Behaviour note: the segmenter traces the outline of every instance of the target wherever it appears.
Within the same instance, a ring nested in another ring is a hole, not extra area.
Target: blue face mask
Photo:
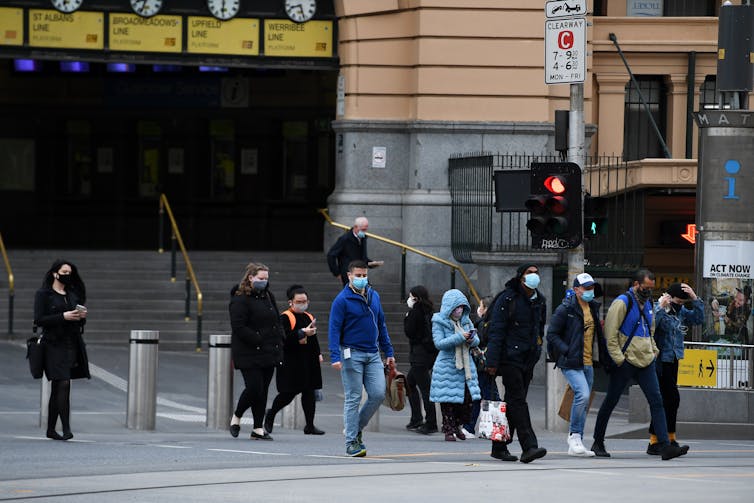
[[[265,280],[255,280],[253,281],[252,282],[252,287],[257,290],[260,291],[264,290],[267,286],[269,281]]]
[[[365,238],[365,234],[364,231],[358,231],[357,236],[360,240],[361,239]]]
[[[594,298],[594,290],[584,290],[582,294],[581,299],[585,302],[591,302]]]
[[[524,284],[530,289],[535,289],[539,286],[540,282],[540,278],[538,274],[534,273],[528,273],[524,278]]]
[[[358,290],[362,290],[367,286],[368,282],[368,278],[364,277],[362,278],[353,278],[351,282],[354,288]]]

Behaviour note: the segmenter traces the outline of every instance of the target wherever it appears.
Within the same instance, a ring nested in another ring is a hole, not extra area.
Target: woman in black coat
[[[405,428],[424,434],[434,433],[438,431],[436,418],[435,405],[430,399],[431,372],[438,352],[433,342],[431,317],[434,311],[434,307],[427,290],[424,286],[418,285],[410,289],[407,301],[409,309],[404,319],[404,332],[409,340],[410,350],[409,356],[410,368],[407,377],[407,394],[411,410],[411,419]],[[422,401],[426,420],[422,419]]]
[[[234,414],[231,419],[230,432],[233,437],[237,437],[240,431],[241,418],[247,409],[251,408],[254,422],[251,438],[259,440],[273,440],[263,427],[263,423],[268,391],[275,367],[281,365],[283,357],[283,331],[280,324],[279,313],[274,297],[268,288],[269,270],[264,264],[250,263],[246,268],[243,277],[238,286],[233,288],[229,307],[232,332],[231,345],[232,357],[235,368],[240,370],[244,378],[245,388],[240,397]]]
[[[316,320],[307,310],[309,306],[308,294],[301,285],[292,285],[287,291],[289,308],[280,315],[280,322],[285,332],[284,354],[282,366],[278,368],[276,379],[278,393],[265,417],[264,427],[267,432],[272,432],[275,415],[293,400],[297,394],[302,393],[301,401],[306,423],[304,430],[305,434],[321,435],[325,433],[314,425],[315,405],[315,390],[322,389],[322,380],[320,364],[322,360],[321,350],[317,337]]]
[[[85,306],[86,296],[85,286],[75,265],[68,261],[59,260],[54,262],[45,275],[42,287],[35,293],[34,314],[34,327],[41,327],[44,352],[44,373],[52,384],[48,408],[47,438],[57,440],[67,440],[73,438],[70,426],[70,379],[90,378],[87,355],[82,335],[87,313]],[[56,432],[56,424],[59,416],[61,421],[63,432],[62,436]]]

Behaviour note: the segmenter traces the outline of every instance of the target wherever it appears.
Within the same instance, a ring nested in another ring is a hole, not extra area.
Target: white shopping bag
[[[481,400],[478,431],[478,437],[495,441],[506,441],[510,439],[510,432],[506,414],[506,403],[501,401]]]

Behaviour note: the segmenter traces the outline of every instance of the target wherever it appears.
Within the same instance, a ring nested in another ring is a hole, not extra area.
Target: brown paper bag
[[[574,397],[574,392],[570,385],[567,385],[559,408],[558,415],[566,421],[570,421],[571,408],[573,403]],[[590,394],[589,405],[587,411],[591,408],[592,402],[594,398],[595,394],[593,389]]]

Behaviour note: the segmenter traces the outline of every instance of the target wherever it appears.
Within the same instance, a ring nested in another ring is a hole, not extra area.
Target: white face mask
[[[417,301],[417,299],[413,297],[409,297],[406,302],[409,309],[412,309],[416,303]]]

